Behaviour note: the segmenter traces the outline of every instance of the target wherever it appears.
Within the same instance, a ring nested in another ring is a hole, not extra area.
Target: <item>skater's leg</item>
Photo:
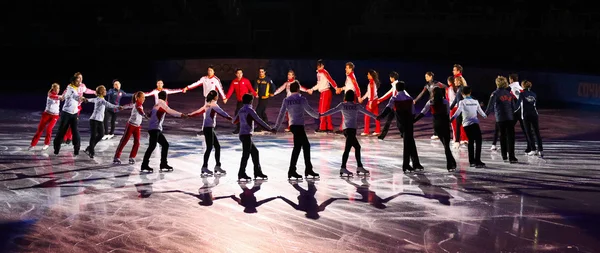
[[[379,138],[382,139],[384,139],[388,132],[394,117],[394,113],[391,113],[387,116],[386,121],[386,122],[383,128]]]
[[[509,121],[504,121],[502,122],[497,122],[496,124],[498,125],[500,133],[500,137],[501,153],[503,160],[509,159],[508,158],[508,128],[513,126],[512,125]]]
[[[41,136],[41,135],[44,131],[44,130],[49,123],[51,119],[50,115],[45,112],[43,112],[35,134],[31,142],[30,146],[36,146]],[[46,139],[48,138],[48,134],[46,132]]]
[[[475,150],[475,161],[476,163],[480,163],[482,162],[481,159],[482,141],[482,137],[481,130],[479,124],[475,124],[474,135],[475,140],[474,141],[476,145]]]
[[[372,106],[370,111],[374,114],[377,115],[379,114],[378,105],[375,101]],[[381,125],[380,121],[374,119],[376,127],[375,132],[376,133],[381,133]]]
[[[54,150],[57,155],[60,150],[61,142],[62,142],[64,137],[65,137],[67,130],[69,126],[68,121],[69,114],[64,112],[61,112],[60,116],[59,125],[59,130],[53,142]]]
[[[157,143],[161,145],[161,164],[165,164],[164,165],[168,164],[168,154],[169,144],[162,132],[163,131],[159,132]]]
[[[79,152],[80,148],[80,134],[78,130],[78,116],[74,116],[69,122],[70,127],[72,134],[72,141],[74,148],[74,152],[77,153]]]
[[[539,121],[538,117],[534,117],[529,121],[531,122],[534,133],[535,134],[538,147],[537,151],[543,151],[542,139],[540,134],[539,125]]]
[[[515,136],[514,125],[513,127],[509,127],[507,130],[508,146],[509,159],[516,159],[515,152]]]
[[[300,128],[302,128],[303,127],[298,125],[294,125],[290,127],[290,131],[292,132],[293,136],[293,147],[289,168],[292,169],[296,170],[297,161],[301,150],[303,145],[302,144],[301,132]]]
[[[213,144],[215,151],[215,157],[216,165],[221,167],[220,156],[221,147],[215,132],[214,133],[214,128],[212,132],[213,134]]]
[[[329,89],[325,94],[326,98],[324,103],[325,103],[324,107],[326,108],[325,111],[329,110],[331,105],[332,93]],[[332,117],[331,116],[327,116],[326,118],[325,116],[326,122],[327,130],[333,131]]]
[[[327,111],[327,109],[325,109],[325,93],[327,92],[321,92],[319,100],[319,113],[323,113]],[[326,117],[321,117],[320,116],[319,121],[320,119],[319,130],[323,131],[326,130]]]
[[[473,125],[465,126],[464,128],[468,138],[469,139],[468,144],[468,154],[469,164],[475,164],[476,160],[475,159],[474,147],[475,143],[475,124],[471,124]]]
[[[495,128],[494,133],[492,145],[496,146],[497,145],[497,141],[499,136],[499,132],[500,132],[498,124],[495,124]]]
[[[250,153],[252,161],[254,165],[254,171],[256,172],[260,167],[259,152],[252,140],[251,141]]]
[[[456,162],[452,154],[452,152],[450,148],[450,131],[447,126],[445,129],[441,129],[437,130],[438,136],[443,145],[446,158],[448,167],[457,165],[456,164]]]
[[[114,135],[114,131],[116,123],[118,113],[117,115],[117,113],[113,111],[112,113],[110,125],[110,133],[108,134],[113,135]]]
[[[341,168],[346,168],[347,162],[349,155],[349,153],[353,145],[352,146],[352,141],[351,136],[352,134],[356,135],[356,129],[355,129],[348,128],[344,130],[343,133],[346,138],[343,155],[342,156],[342,161]]]
[[[95,128],[95,121],[90,119],[89,122],[90,128],[90,133],[89,142],[88,146],[86,150],[88,151],[92,148],[97,132]]]
[[[135,158],[137,154],[140,144],[141,126],[137,126],[137,127],[132,126],[132,134],[134,139],[134,143],[130,153],[130,158]]]
[[[363,133],[365,134],[369,134],[370,132],[370,117],[366,115],[364,115],[364,129]]]
[[[120,158],[122,151],[133,133],[133,129],[131,125],[129,124],[127,124],[123,135],[116,150],[114,158],[118,159],[119,158]]]
[[[310,147],[310,143],[307,136],[305,130],[303,125],[299,134],[302,147],[302,148],[304,159],[306,169],[312,169],[313,167],[311,160]]]
[[[242,155],[240,163],[240,167],[239,174],[245,173],[246,165],[247,167],[247,162],[250,156],[251,144],[251,139],[250,135],[240,135],[239,138],[242,143]]]
[[[355,151],[355,158],[357,163],[357,167],[363,167],[363,166],[361,158],[361,146],[357,138],[356,137],[356,129],[352,129],[353,131],[354,132],[350,134],[348,138],[350,139],[351,144]]]
[[[93,131],[92,129],[93,135],[93,139],[89,146],[91,154],[94,154],[95,152],[95,147],[97,143],[101,140],[104,135],[104,129],[103,122],[98,121],[94,120],[90,120],[90,124],[93,124]]]
[[[408,149],[409,153],[409,157],[412,161],[413,167],[417,167],[421,166],[418,156],[416,145],[414,138],[414,125],[411,118],[403,122],[402,123],[403,126],[405,131],[404,134],[404,139],[407,139],[408,141],[405,146],[404,149]]]
[[[148,147],[144,155],[143,161],[143,165],[147,165],[149,164],[149,160],[151,156],[157,145],[159,135],[161,134],[160,131],[161,130],[150,130],[148,131],[149,135],[149,140]]]
[[[57,115],[51,115],[51,119],[50,120],[46,126],[46,134],[44,142],[45,145],[49,145],[50,143],[53,129],[57,122],[59,118],[59,116]]]
[[[533,129],[533,125],[530,119],[526,118],[527,119],[523,119],[523,124],[524,124],[527,141],[528,142],[530,146],[529,147],[530,151],[536,151],[536,147],[534,138]]]
[[[203,134],[205,138],[205,143],[206,149],[204,153],[204,156],[203,163],[202,167],[207,167],[210,154],[213,148],[214,143],[214,139],[213,128],[211,127],[205,127],[203,131]]]

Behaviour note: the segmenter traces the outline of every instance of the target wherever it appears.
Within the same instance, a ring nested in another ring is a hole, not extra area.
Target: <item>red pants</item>
[[[327,90],[322,92],[321,92],[320,96],[319,107],[319,113],[323,113],[329,110],[331,105],[331,96],[332,98],[331,90]],[[319,129],[322,130],[329,130],[333,131],[333,126],[331,118],[331,116],[320,117],[320,124]]]
[[[371,102],[368,102],[367,107],[366,109],[376,115],[378,115],[378,106],[377,102],[373,101],[369,101]],[[370,132],[370,118],[372,118],[366,115],[364,117],[364,133],[369,134]],[[375,120],[376,124],[376,128],[375,133],[381,133],[381,129],[380,122],[381,121]]]
[[[71,128],[68,128],[68,129],[65,135],[63,140],[65,141],[70,140],[72,140],[72,133]],[[80,104],[78,107],[78,112],[77,114],[79,118],[80,113],[82,108]]]
[[[468,139],[465,130],[461,123],[460,128],[461,136],[460,141],[468,141]],[[457,121],[455,120],[451,122],[451,123],[453,131],[453,139],[455,135],[456,137]],[[450,116],[454,115],[458,108],[456,107],[454,107],[450,112]],[[454,140],[454,142],[459,142],[458,140]]]
[[[51,140],[52,132],[53,129],[59,118],[59,115],[53,115],[43,111],[41,119],[36,132],[31,142],[31,146],[36,146],[44,130],[46,131],[46,134],[44,142],[45,145],[49,145]]]
[[[121,139],[116,151],[115,156],[115,158],[120,158],[122,151],[130,138],[133,134],[134,139],[134,143],[129,157],[131,158],[135,158],[140,145],[140,140],[141,126],[134,126],[128,123],[127,124],[125,130],[125,132]]]

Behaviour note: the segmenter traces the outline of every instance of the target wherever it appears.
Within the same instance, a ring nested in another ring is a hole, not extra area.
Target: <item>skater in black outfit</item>
[[[401,125],[404,131],[403,144],[404,144],[403,157],[403,171],[424,170],[423,166],[420,164],[414,138],[414,104],[412,98],[404,92],[405,88],[405,84],[403,81],[399,81],[396,85],[397,95],[391,98],[386,108],[377,118],[379,120],[383,119],[390,113],[394,113],[395,108],[396,119],[399,129]],[[412,168],[409,164],[412,159]]]
[[[516,126],[517,122],[519,123],[527,144],[525,152],[525,154],[529,154],[531,152],[533,143],[530,143],[530,136],[528,136],[528,132],[525,130],[525,126],[522,118],[521,111],[522,110],[516,110],[513,116],[514,119],[513,126]],[[509,87],[510,91],[515,98],[515,102],[520,99],[520,95],[523,91],[523,89],[518,80],[518,75],[513,73],[509,75],[509,84],[508,89]]]
[[[348,90],[345,94],[344,101],[321,115],[323,117],[331,115],[338,112],[342,112],[343,116],[343,132],[346,139],[344,150],[342,157],[342,162],[340,172],[340,176],[346,175],[353,176],[351,172],[347,170],[346,166],[350,150],[354,147],[357,164],[357,175],[361,174],[366,175],[370,173],[368,170],[364,169],[361,159],[361,146],[356,136],[358,113],[360,112],[375,119],[377,116],[370,112],[363,106],[355,102],[354,97],[355,96],[354,91]]]
[[[383,97],[379,98],[377,103],[380,104],[386,100],[389,99],[397,94],[396,88],[396,84],[398,83],[399,74],[394,71],[389,74],[389,78],[391,83],[391,88]],[[385,124],[380,135],[377,138],[383,141],[388,132],[392,122],[395,117],[395,113],[392,113],[388,115],[388,116]],[[401,126],[400,129],[399,127],[401,137],[403,137],[403,134]],[[408,93],[404,92],[408,95]]]
[[[514,149],[515,145],[514,119],[513,116],[516,109],[515,98],[508,89],[508,83],[505,77],[500,76],[496,78],[497,90],[493,92],[488,103],[486,114],[494,110],[495,114],[496,122],[500,131],[501,152],[504,162],[518,163],[518,159],[516,158]]]
[[[80,148],[80,135],[78,130],[79,110],[78,106],[81,101],[87,101],[78,91],[79,87],[81,84],[81,75],[76,75],[71,78],[70,86],[68,86],[63,94],[64,102],[62,109],[60,113],[59,128],[57,135],[54,140],[53,144],[54,148],[54,154],[58,156],[61,146],[61,142],[65,137],[65,136],[70,128],[73,136],[74,156],[78,156]]]
[[[434,89],[437,88],[446,88],[446,86],[440,82],[434,80],[434,73],[432,72],[426,72],[425,75],[426,84],[420,94],[415,98],[413,103],[417,103],[420,99],[426,92],[429,94],[429,98],[428,102],[432,100],[434,96]],[[434,133],[431,137],[432,140],[435,140],[439,138],[435,128],[434,129]]]
[[[481,108],[479,102],[471,97],[471,88],[467,86],[462,89],[462,95],[464,99],[460,101],[458,109],[451,119],[451,121],[453,120],[462,114],[463,120],[463,126],[469,140],[468,142],[469,162],[471,167],[484,168],[485,164],[481,160],[482,139],[479,125],[478,114],[487,119],[487,116]]]
[[[531,91],[532,83],[526,80],[522,82],[524,90],[520,95],[518,101],[518,107],[517,112],[521,112],[520,118],[521,117],[525,126],[526,135],[529,139],[530,146],[531,150],[528,154],[529,156],[536,155],[543,158],[543,150],[542,141],[539,129],[538,113],[536,104],[537,100],[537,94]],[[537,150],[535,145],[537,141]]]
[[[307,99],[300,94],[299,93],[300,87],[299,82],[295,81],[290,84],[290,95],[284,99],[274,128],[276,131],[281,125],[286,112],[289,116],[289,120],[288,124],[293,135],[294,144],[288,172],[288,179],[292,178],[299,179],[303,178],[296,171],[296,165],[301,149],[303,150],[304,160],[306,168],[305,171],[305,176],[319,177],[319,174],[314,172],[310,156],[310,144],[305,131],[304,120],[304,112],[307,112],[312,118],[319,119],[319,114],[308,103]]]
[[[428,101],[423,109],[419,115],[415,118],[414,123],[421,119],[430,109],[433,116],[434,122],[434,129],[443,145],[447,162],[447,171],[453,171],[457,168],[457,164],[452,154],[450,146],[451,131],[450,127],[449,104],[445,97],[445,89],[441,88],[435,88],[433,93],[433,100]]]
[[[298,204],[297,204],[286,198],[282,196],[277,196],[282,200],[291,206],[296,210],[306,212],[305,217],[312,219],[316,219],[320,218],[319,212],[324,211],[328,205],[332,204],[335,200],[346,200],[349,198],[330,198],[323,202],[319,205],[315,197],[316,191],[317,191],[314,180],[307,181],[308,189],[304,189],[295,181],[290,181],[290,183],[300,194],[298,197]]]
[[[141,171],[153,172],[153,169],[149,165],[150,158],[157,144],[161,144],[161,157],[160,170],[173,171],[172,167],[168,165],[167,159],[169,144],[162,132],[164,126],[162,126],[166,113],[176,117],[187,118],[187,115],[171,109],[167,104],[167,94],[164,90],[158,93],[158,100],[152,110],[149,122],[149,142],[148,147],[145,153],[141,167]]]
[[[242,156],[238,173],[238,180],[250,180],[245,171],[246,169],[248,158],[252,156],[252,161],[254,165],[254,178],[268,179],[267,175],[263,174],[260,164],[258,150],[252,140],[252,135],[254,131],[254,122],[256,122],[263,127],[274,133],[277,132],[272,128],[259,117],[252,107],[253,96],[249,94],[245,94],[242,99],[244,104],[232,121],[234,125],[239,123],[240,127],[239,138],[242,143]]]

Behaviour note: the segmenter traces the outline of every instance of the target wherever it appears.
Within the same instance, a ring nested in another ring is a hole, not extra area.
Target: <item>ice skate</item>
[[[368,133],[363,132],[362,134],[361,132],[361,136],[367,136],[370,134]]]
[[[140,171],[142,172],[153,173],[153,168],[149,167],[150,166],[146,164],[142,164],[141,169]]]
[[[413,166],[414,170],[423,171],[424,171],[424,167],[420,164],[416,165],[413,164]]]
[[[288,180],[302,180],[302,176],[297,173],[295,169],[291,169],[289,170],[288,171]]]
[[[283,131],[288,132],[290,132],[290,130],[291,129],[287,128]]]
[[[166,172],[171,172],[173,171],[173,167],[169,166],[165,161],[165,163],[161,163],[160,166],[160,171],[163,172],[163,171]]]
[[[492,145],[490,148],[490,150],[495,151],[498,149],[496,145]]]
[[[526,154],[529,156],[533,156],[537,154],[537,151],[531,151]]]
[[[378,136],[381,134],[377,132],[375,132],[371,135],[374,136]]]
[[[405,165],[407,166],[403,166],[403,172],[406,173],[407,171],[410,172],[414,172],[415,170],[414,168],[409,165]]]
[[[536,155],[540,158],[544,158],[543,153],[543,151],[538,151]]]
[[[119,158],[114,158],[113,160],[113,164],[116,165],[121,165],[122,162],[121,161]]]
[[[437,140],[440,138],[438,136],[434,135],[433,135],[429,138],[432,140]]]
[[[312,168],[309,168],[305,169],[305,178],[309,179],[309,175],[312,179],[314,179],[320,178],[320,175],[318,173],[314,172]]]
[[[217,174],[226,174],[226,171],[222,169],[220,165],[216,165],[214,168],[214,173]]]
[[[30,146],[30,148],[29,146],[27,150],[29,151],[33,151],[34,150],[34,146]]]
[[[478,168],[485,168],[486,166],[486,164],[480,161],[480,162],[475,163],[475,167]]]
[[[239,172],[238,175],[238,182],[246,182],[251,181],[251,178],[244,172]]]
[[[370,172],[362,167],[357,167],[357,171],[356,173],[358,177],[359,175],[360,177],[361,173],[365,176],[370,175]]]
[[[457,166],[455,165],[457,164],[449,164],[451,165],[447,165],[447,168],[448,172],[453,172],[455,171]]]
[[[259,168],[254,171],[254,180],[268,180],[268,176],[264,174],[263,173],[261,169],[262,168]]]
[[[134,158],[129,158],[129,164],[135,164],[136,162]]]
[[[510,164],[517,164],[518,163],[518,159],[516,158],[510,158],[509,161]]]
[[[207,167],[202,167],[201,170],[201,176],[212,176],[213,174],[212,170],[211,172]]]
[[[459,149],[460,145],[460,143],[458,142],[454,142],[453,147],[455,149]]]
[[[353,173],[349,171],[345,168],[341,168],[340,171],[340,177],[344,177],[344,175],[347,177],[353,177]]]
[[[49,148],[49,145],[44,145],[42,149],[43,150],[45,151],[46,150]]]

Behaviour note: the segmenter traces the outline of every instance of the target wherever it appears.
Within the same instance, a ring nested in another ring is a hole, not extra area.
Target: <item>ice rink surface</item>
[[[360,137],[365,168],[371,171],[370,177],[354,177],[346,180],[339,177],[344,138],[334,134],[314,134],[314,121],[307,121],[313,164],[321,176],[321,180],[290,183],[286,177],[293,142],[290,133],[256,134],[254,140],[260,152],[261,165],[269,180],[237,184],[237,172],[241,155],[241,144],[236,135],[231,134],[233,127],[223,119],[218,119],[218,135],[222,148],[222,167],[229,172],[225,177],[200,177],[204,139],[195,136],[202,118],[182,120],[169,117],[165,120],[165,135],[170,143],[169,162],[176,170],[168,173],[140,173],[139,164],[147,145],[147,122],[143,122],[142,143],[135,165],[112,165],[112,159],[129,112],[120,113],[116,138],[98,143],[95,159],[91,159],[83,153],[74,158],[71,146],[64,146],[59,156],[53,156],[52,149],[41,151],[41,141],[36,151],[26,151],[41,115],[41,110],[2,109],[0,116],[0,251],[35,252],[600,252],[600,140],[600,118],[593,112],[558,110],[541,110],[542,135],[544,139],[545,159],[523,155],[524,143],[520,138],[517,142],[519,164],[504,164],[498,151],[489,151],[494,117],[481,121],[484,134],[483,160],[488,166],[484,169],[469,168],[466,147],[453,151],[460,168],[454,173],[447,172],[441,142],[431,140],[431,118],[427,117],[416,124],[415,131],[419,156],[426,171],[406,174],[401,171],[402,142],[394,126],[385,142],[373,137]],[[190,112],[202,106],[199,96],[173,95],[169,106],[183,112]],[[79,125],[82,135],[82,150],[87,146],[89,109],[84,109]],[[270,121],[275,122],[281,98],[273,100],[268,111]],[[351,153],[347,169],[354,172],[357,166]],[[150,164],[158,169],[158,148]],[[125,162],[131,147],[131,140],[121,156]],[[297,171],[303,175],[304,165],[301,156]],[[230,103],[223,107],[231,114],[235,105]],[[337,114],[333,120],[337,129],[341,117]],[[311,104],[316,107],[317,95],[312,95]],[[248,161],[248,174],[252,176],[252,162]],[[148,109],[154,102],[149,98],[144,106]],[[209,169],[215,164],[212,156]]]

